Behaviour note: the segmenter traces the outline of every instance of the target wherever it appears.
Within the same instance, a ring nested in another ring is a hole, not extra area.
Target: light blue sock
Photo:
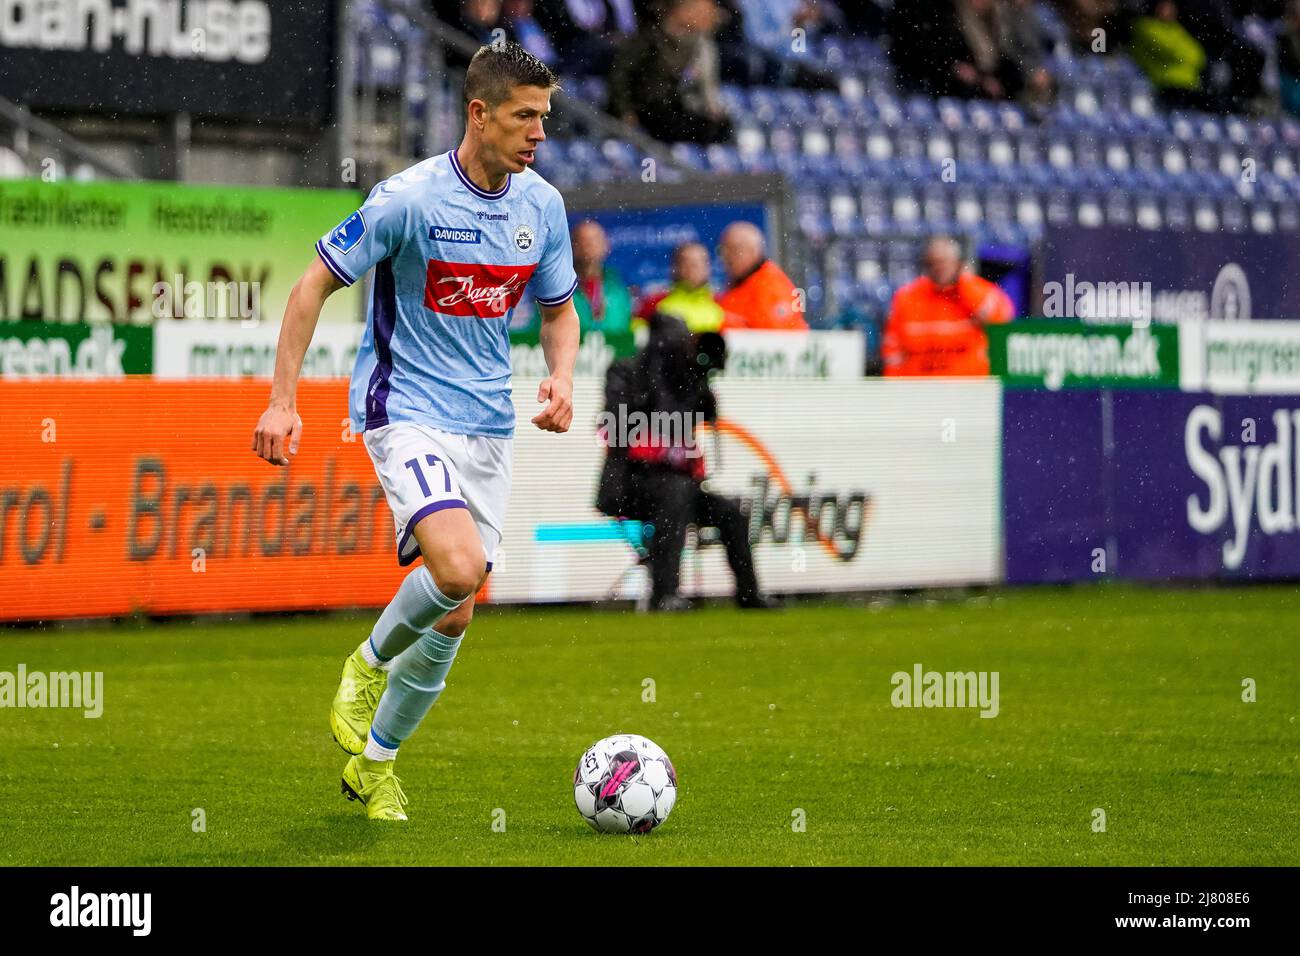
[[[435,584],[426,566],[421,565],[406,576],[393,599],[381,614],[369,639],[370,649],[379,661],[385,663],[400,655],[415,642],[420,635],[430,630],[442,617],[462,604],[464,600],[456,600],[443,595]]]
[[[388,681],[372,722],[372,734],[394,747],[412,734],[445,688],[445,679],[454,661],[462,637],[450,637],[433,631],[424,634],[394,662],[390,669]]]

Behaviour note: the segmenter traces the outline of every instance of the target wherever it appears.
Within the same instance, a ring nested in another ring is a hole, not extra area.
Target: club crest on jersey
[[[362,212],[358,210],[352,214],[331,232],[327,244],[344,255],[348,254],[360,241],[366,233],[367,229]]]
[[[516,230],[514,236],[514,241],[517,248],[521,251],[528,251],[533,245],[535,237],[532,229],[525,225],[521,225]]]
[[[476,229],[457,228],[434,225],[429,228],[429,238],[440,242],[466,243],[477,244],[481,242],[481,231]]]
[[[502,317],[518,303],[536,265],[510,266],[447,262],[439,260],[428,260],[424,301],[425,307],[440,314],[489,319]]]

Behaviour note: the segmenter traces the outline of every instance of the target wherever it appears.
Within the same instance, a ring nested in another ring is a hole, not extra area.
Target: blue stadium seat
[[[1170,192],[1164,196],[1164,221],[1168,227],[1178,230],[1186,230],[1190,228],[1191,220],[1191,211],[1187,196],[1177,192]]]
[[[705,151],[705,159],[708,169],[712,172],[729,175],[741,173],[744,168],[737,147],[725,144],[715,144],[707,147]]]
[[[839,238],[858,236],[862,230],[862,221],[857,196],[850,188],[842,182],[830,190],[826,199],[826,208],[830,231]]]
[[[1162,228],[1164,224],[1164,214],[1157,194],[1151,193],[1140,193],[1134,199],[1134,223],[1138,228],[1150,231]]]
[[[1241,233],[1251,230],[1250,210],[1243,200],[1233,197],[1228,197],[1219,202],[1219,212],[1222,228],[1225,232],[1234,233]]]

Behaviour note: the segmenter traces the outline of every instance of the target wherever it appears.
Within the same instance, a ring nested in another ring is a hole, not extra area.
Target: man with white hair
[[[738,221],[728,225],[722,234],[718,251],[729,280],[729,287],[718,300],[725,313],[723,329],[808,330],[803,313],[803,298],[783,270],[767,257],[765,237],[757,225],[744,221]]]
[[[921,263],[923,275],[896,291],[884,331],[882,349],[885,376],[987,376],[990,371],[985,326],[990,323],[1006,323],[1014,318],[1014,304],[1001,287],[966,270],[960,245],[951,237],[936,237],[927,242]]]

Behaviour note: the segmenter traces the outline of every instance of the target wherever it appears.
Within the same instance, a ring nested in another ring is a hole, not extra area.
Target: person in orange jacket
[[[718,250],[729,280],[729,288],[717,298],[724,312],[723,329],[808,330],[803,313],[803,298],[783,270],[766,256],[763,232],[753,223],[738,221],[728,225],[722,234]]]
[[[923,275],[898,290],[894,295],[882,341],[883,375],[891,376],[986,376],[990,372],[985,324],[1010,322],[1014,317],[1014,304],[997,285],[967,271],[957,241],[944,236],[928,242],[922,260]]]

